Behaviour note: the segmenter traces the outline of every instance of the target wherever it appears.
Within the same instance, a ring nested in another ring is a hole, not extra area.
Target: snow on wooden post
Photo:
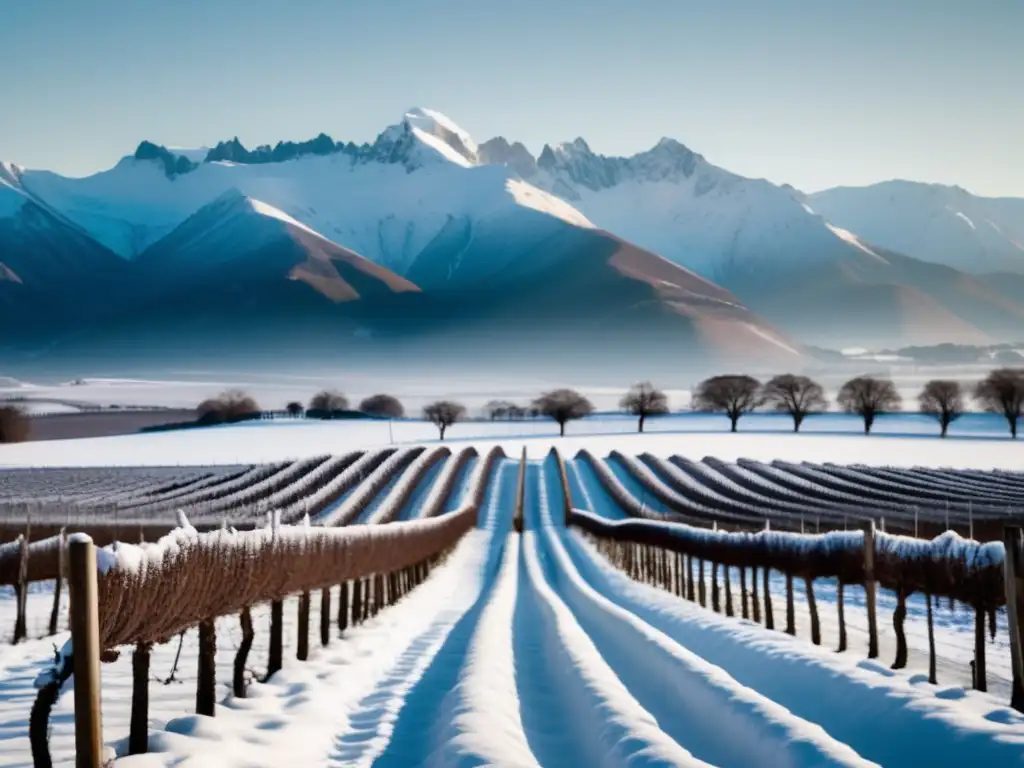
[[[1020,577],[1021,545],[1021,527],[1014,525],[1008,525],[1003,530],[1003,545],[1006,552],[1003,562],[1003,582],[1006,593],[1006,617],[1010,635],[1010,662],[1013,673],[1013,693],[1009,705],[1019,712],[1024,712],[1024,654],[1021,647],[1021,639],[1024,634],[1024,629],[1021,625],[1020,602],[1024,585]]]
[[[876,603],[876,586],[874,574],[875,527],[873,519],[863,523],[864,537],[864,585],[869,637],[868,659],[873,659],[879,657]]]
[[[69,541],[69,558],[70,562],[69,587],[71,610],[71,630],[73,657],[76,763],[76,768],[100,768],[103,764],[103,746],[100,701],[100,653],[96,551],[92,540],[84,534],[73,534]]]

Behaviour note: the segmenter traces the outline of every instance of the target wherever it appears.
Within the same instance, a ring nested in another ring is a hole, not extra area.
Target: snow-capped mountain
[[[1012,272],[1024,275],[1024,199],[978,197],[961,188],[904,181],[890,181],[862,188],[835,188],[807,196],[807,202],[817,213],[881,246],[971,273]]]
[[[594,152],[584,139],[545,147],[536,158],[521,144],[500,137],[480,144],[454,122],[431,109],[411,109],[368,144],[340,143],[324,133],[306,141],[247,148],[236,138],[201,149],[170,148],[147,141],[109,170],[82,179],[0,165],[0,260],[8,287],[25,283],[25,261],[3,258],[27,231],[60,233],[49,263],[95,251],[94,260],[119,262],[136,280],[128,301],[105,300],[108,323],[162,311],[170,328],[183,308],[212,324],[226,317],[258,323],[276,307],[293,312],[316,300],[316,321],[393,337],[473,326],[498,334],[511,327],[562,340],[618,330],[624,345],[634,347],[639,334],[711,353],[774,357],[798,355],[800,344],[784,334],[819,344],[906,344],[956,340],[978,343],[1015,332],[1024,318],[1019,298],[999,285],[877,246],[860,231],[831,222],[797,190],[729,173],[671,138],[632,157],[607,157]]]
[[[317,327],[322,349],[359,339],[451,338],[470,329],[483,353],[493,355],[518,344],[529,350],[575,348],[590,359],[619,345],[635,354],[656,338],[709,359],[719,355],[748,359],[800,358],[800,346],[752,313],[731,293],[668,260],[600,230],[567,201],[523,179],[513,167],[483,161],[474,139],[447,118],[429,110],[413,109],[369,144],[340,143],[323,134],[310,141],[247,149],[236,139],[217,144],[207,152],[174,150],[146,141],[109,171],[75,180],[44,171],[18,171],[16,193],[58,213],[67,226],[91,238],[104,253],[117,253],[137,282],[123,302],[108,296],[93,325],[93,337],[113,338],[129,325],[136,336],[159,326],[162,342],[187,328],[192,340],[224,336],[223,329],[261,329],[255,340],[262,339],[269,324],[293,329],[289,338],[310,339],[309,327]],[[149,344],[139,336],[133,347]]]

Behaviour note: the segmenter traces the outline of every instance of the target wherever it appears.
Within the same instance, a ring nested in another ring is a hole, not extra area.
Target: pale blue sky
[[[247,145],[308,138],[323,130],[337,139],[367,141],[414,104],[442,110],[481,141],[496,134],[523,141],[536,154],[544,144],[583,136],[602,154],[628,154],[647,148],[666,134],[728,169],[813,191],[838,184],[860,185],[895,177],[959,184],[978,194],[1024,196],[1024,0],[587,0],[173,0],[0,0],[4,32],[0,51],[0,159],[79,176],[110,166],[144,139],[177,146],[197,146],[238,135]]]

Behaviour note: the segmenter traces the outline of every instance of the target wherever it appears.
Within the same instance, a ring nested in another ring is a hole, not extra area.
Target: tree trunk
[[[985,611],[979,607],[975,606],[975,649],[974,686],[976,690],[987,691],[987,681],[985,640]]]
[[[347,628],[349,623],[349,582],[344,582],[340,585],[339,600],[337,618],[337,623],[339,634],[344,632]]]
[[[758,575],[759,569],[755,566],[752,570],[752,578],[750,595],[752,618],[755,623],[761,623],[761,616],[758,592]]]
[[[354,627],[362,622],[362,579],[356,579],[352,581],[351,623]]]
[[[244,607],[240,614],[240,623],[242,631],[242,639],[235,656],[233,668],[233,693],[236,698],[245,698],[246,694],[245,673],[247,659],[254,641],[254,631],[249,607]]]
[[[148,643],[138,643],[133,653],[132,664],[133,679],[132,684],[132,698],[130,720],[129,745],[129,755],[143,754],[148,751],[148,733],[149,701],[148,688],[150,669],[151,647]]]
[[[644,431],[645,415],[640,413],[638,423],[638,432],[643,433]]]
[[[279,601],[271,601],[271,615],[270,638],[267,673],[267,680],[282,668],[283,660],[283,603]]]
[[[865,434],[870,434],[871,429],[873,425],[874,416],[864,415],[864,422]]]
[[[446,425],[441,424],[443,425],[439,425],[440,439],[442,441],[443,441],[445,436],[446,426]]]
[[[943,419],[941,423],[941,437],[943,438],[947,437],[949,422],[948,420]]]
[[[793,585],[793,578],[791,573],[787,572],[785,575],[786,587],[786,633],[790,634],[795,636],[795,615]]]
[[[837,587],[837,603],[838,619],[839,641],[837,652],[845,652],[847,649],[847,631],[845,621],[845,612],[844,599],[845,587],[844,583],[840,580]]]
[[[559,422],[560,430],[560,436],[564,436],[565,432],[565,426],[566,422],[562,421]]]
[[[741,618],[745,619],[749,619],[748,600],[746,573],[746,567],[740,567],[739,569],[741,593]]]
[[[48,626],[48,634],[51,636],[57,634],[59,617],[62,586],[62,578],[58,575],[55,581],[53,601]]]
[[[303,592],[300,596],[297,611],[297,649],[296,656],[299,661],[304,661],[308,660],[309,650],[309,628],[310,606],[310,592]]]
[[[819,616],[813,586],[813,579],[808,575],[804,577],[811,624],[811,637],[813,645],[821,645],[821,640]]]
[[[718,564],[713,562],[711,566],[711,579],[712,601],[712,607],[715,612],[720,612],[720,597],[718,581]]]
[[[929,682],[932,684],[937,684],[936,660],[935,637],[934,639],[933,615],[932,598],[931,594],[926,594],[927,606],[927,620],[929,651]]]
[[[693,559],[691,555],[686,555],[687,584],[686,585],[686,597],[689,601],[694,602],[696,601],[696,593],[694,576]]]
[[[1010,417],[1009,421],[1011,433],[1011,438],[1016,439],[1017,437],[1017,417]]]
[[[907,664],[908,654],[907,644],[904,625],[907,611],[906,608],[906,591],[901,587],[897,592],[897,605],[893,615],[893,625],[897,643],[896,654],[895,659],[891,667],[893,669],[901,669],[905,668]]]
[[[774,623],[773,608],[770,591],[770,579],[771,569],[767,567],[764,570],[762,579],[763,585],[765,627],[770,630],[774,630]]]
[[[215,713],[216,687],[216,639],[215,626],[213,620],[206,620],[200,623],[199,628],[198,673],[196,700],[196,714],[213,717]]]
[[[793,414],[794,426],[794,433],[799,432],[804,416],[801,414]]]
[[[320,633],[321,645],[325,647],[329,644],[330,640],[331,606],[331,592],[329,587],[322,588],[321,595],[320,624]]]
[[[728,617],[733,617],[735,614],[732,596],[730,567],[727,565],[723,565],[723,569],[725,588],[725,612]]]
[[[733,433],[737,432],[737,427],[739,416],[738,414],[736,415],[730,415],[731,425],[731,432]]]

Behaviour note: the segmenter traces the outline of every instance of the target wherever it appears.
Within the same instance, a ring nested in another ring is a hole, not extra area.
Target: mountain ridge
[[[706,302],[697,320],[686,290],[706,301],[720,291],[734,305],[729,326],[741,335],[750,308],[767,316],[748,319],[768,345],[788,334],[802,341],[824,342],[814,329],[830,328],[843,345],[933,343],[947,333],[953,339],[977,344],[1005,337],[1024,316],[1022,305],[999,281],[973,277],[887,248],[817,213],[814,196],[721,169],[673,138],[662,138],[650,149],[625,158],[600,155],[583,138],[544,147],[536,159],[521,143],[497,137],[478,145],[468,133],[439,112],[413,108],[368,144],[341,143],[324,133],[306,142],[280,142],[247,150],[236,137],[206,150],[176,150],[147,141],[109,170],[79,180],[5,164],[0,167],[0,213],[27,200],[121,259],[151,261],[160,253],[166,280],[179,268],[185,283],[196,284],[220,258],[233,262],[230,283],[267,281],[267,296],[302,302],[302,294],[271,287],[280,278],[300,282],[328,300],[346,303],[362,296],[338,270],[365,280],[372,264],[384,285],[405,283],[433,296],[480,293],[503,305],[497,283],[507,280],[515,312],[526,313],[531,300],[520,288],[530,282],[534,297],[547,296],[539,275],[558,274],[556,284],[578,296],[581,284],[609,304],[605,318],[622,312],[665,327],[677,327],[673,312],[708,326]],[[586,270],[617,271],[615,262],[582,256],[580,249],[651,254],[673,266],[668,288],[646,278],[667,268],[643,255],[641,275],[618,272],[632,283],[604,277],[593,283]],[[248,207],[254,229],[236,226],[237,211],[216,208],[222,197]],[[203,210],[212,222],[193,229],[202,258],[190,255],[186,224]],[[658,310],[632,315],[625,308],[634,299]],[[557,306],[550,296],[538,301],[549,315]],[[251,239],[270,230],[272,246]],[[638,281],[654,293],[630,294]],[[582,299],[577,311],[590,317],[591,310]],[[796,349],[800,342],[785,340],[781,346]]]

